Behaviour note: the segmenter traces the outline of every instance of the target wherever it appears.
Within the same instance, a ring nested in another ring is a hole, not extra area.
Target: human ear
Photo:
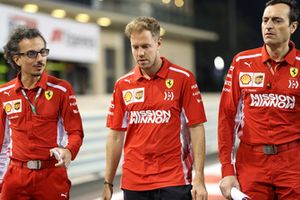
[[[296,30],[298,26],[298,22],[297,21],[293,21],[295,22],[292,22],[290,26],[291,28],[290,29],[290,33],[293,34]]]

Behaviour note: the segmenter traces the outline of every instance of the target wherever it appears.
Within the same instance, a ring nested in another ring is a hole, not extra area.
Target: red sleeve
[[[8,148],[10,141],[10,134],[7,116],[5,110],[4,106],[2,101],[0,100],[1,109],[0,110],[0,151],[0,179],[2,180],[6,172],[8,161]],[[2,186],[2,184],[0,184],[1,188]],[[1,194],[1,189],[0,192]]]
[[[112,96],[111,102],[107,116],[107,119],[106,126],[114,130],[122,131],[126,131],[127,127],[127,121],[125,107],[123,96],[122,92],[120,88],[120,81],[116,82]]]
[[[206,122],[206,118],[202,99],[198,86],[192,73],[189,73],[189,78],[188,76],[184,84],[182,92],[183,92],[182,99],[182,103],[185,115],[187,119],[187,125],[190,126],[192,125]]]
[[[81,118],[76,101],[76,97],[75,96],[72,88],[70,84],[69,85],[68,82],[66,86],[67,90],[64,94],[62,105],[62,115],[65,131],[67,132],[68,136],[68,143],[66,147],[67,148],[71,151],[72,155],[72,160],[74,160],[82,144],[84,134],[83,133],[82,122]]]
[[[234,131],[235,122],[235,118],[239,101],[240,99],[239,77],[237,64],[234,59],[228,71],[222,91],[219,109],[218,132],[219,157],[222,166],[222,177],[230,175],[235,175],[233,159],[233,152],[235,137]]]

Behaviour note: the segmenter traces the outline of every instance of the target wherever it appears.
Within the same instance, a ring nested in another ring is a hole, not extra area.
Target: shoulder
[[[167,67],[168,69],[168,75],[173,75],[177,76],[181,78],[186,78],[193,77],[193,73],[189,70],[185,68],[171,62],[166,58],[164,57],[162,57],[164,67]]]
[[[300,61],[300,50],[296,49],[296,60],[299,61]]]
[[[15,79],[14,79],[10,81],[1,85],[0,86],[0,93],[10,89],[14,87],[15,85]]]
[[[132,80],[134,76],[134,70],[131,71],[124,75],[119,78],[116,82],[116,84],[122,84],[127,82],[127,83],[132,81]]]
[[[68,81],[54,77],[54,76],[49,75],[48,77],[47,86],[51,88],[55,88],[55,89],[63,92],[67,92],[67,91],[72,89],[72,87],[70,83]]]
[[[244,60],[254,60],[258,58],[261,58],[262,56],[262,52],[261,54],[262,48],[263,47],[260,47],[258,48],[246,50],[241,52],[236,55],[235,54],[234,61],[237,62]]]
[[[180,66],[173,64],[169,66],[169,73],[171,73],[177,75],[181,77],[187,77],[185,78],[193,77],[193,73],[189,70]]]

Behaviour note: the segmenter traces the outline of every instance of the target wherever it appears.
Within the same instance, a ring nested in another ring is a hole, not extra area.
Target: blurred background
[[[163,38],[161,55],[167,57],[172,62],[187,68],[194,72],[197,81],[202,93],[208,120],[206,124],[207,150],[207,185],[210,195],[209,199],[222,199],[217,188],[217,183],[220,178],[217,156],[217,117],[219,97],[223,84],[224,77],[234,55],[240,51],[251,48],[262,46],[261,27],[261,19],[266,1],[262,0],[241,1],[231,0],[72,0],[0,0],[0,83],[4,83],[15,77],[16,72],[6,65],[3,56],[3,47],[6,43],[9,35],[14,28],[20,25],[24,25],[38,28],[47,40],[50,51],[47,67],[48,73],[60,78],[68,80],[73,86],[78,98],[78,103],[83,119],[85,134],[84,144],[75,162],[73,162],[69,170],[69,174],[74,186],[72,199],[94,199],[99,196],[102,185],[98,181],[102,179],[105,165],[105,141],[106,137],[105,118],[114,83],[118,78],[132,69],[135,64],[133,60],[129,41],[124,34],[125,25],[136,16],[153,16],[161,22],[161,34]],[[292,38],[296,45],[300,42],[300,32],[298,29]],[[115,195],[114,199],[122,198]]]

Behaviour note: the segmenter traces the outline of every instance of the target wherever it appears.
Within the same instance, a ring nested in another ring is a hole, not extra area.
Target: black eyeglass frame
[[[40,53],[42,57],[45,57],[49,55],[50,49],[44,48],[43,47],[40,51],[30,50],[26,52],[22,53],[18,53],[14,55],[25,55],[29,58],[36,58],[38,55]]]

